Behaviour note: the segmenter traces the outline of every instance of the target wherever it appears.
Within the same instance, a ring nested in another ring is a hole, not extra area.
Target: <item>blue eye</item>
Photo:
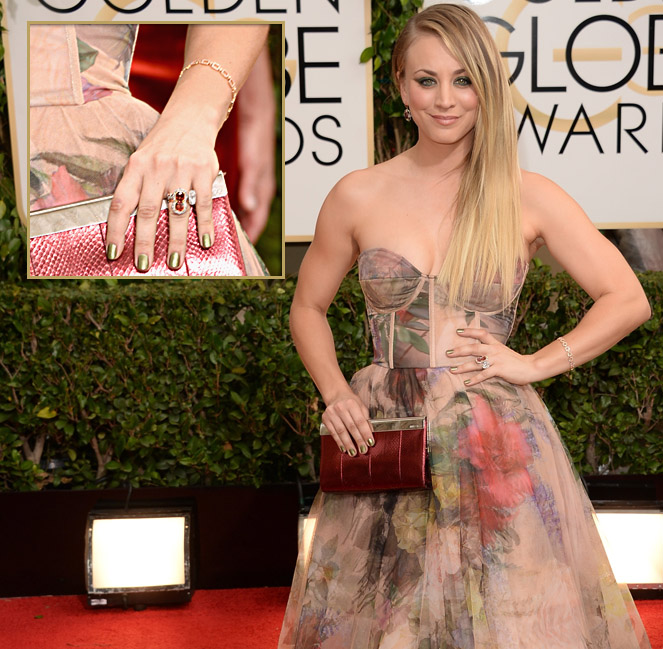
[[[428,77],[424,77],[422,78],[416,79],[417,83],[424,87],[430,87],[434,85],[435,83],[435,79]]]
[[[454,82],[456,85],[464,87],[473,85],[470,79],[470,78],[466,76],[461,76],[463,77],[458,77]]]

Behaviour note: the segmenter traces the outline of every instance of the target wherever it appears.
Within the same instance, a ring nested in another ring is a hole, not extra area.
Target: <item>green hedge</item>
[[[314,479],[321,403],[289,340],[288,313],[295,281],[164,281],[128,284],[36,285],[6,283],[0,287],[0,320],[3,332],[0,348],[0,490],[26,490],[63,485],[76,488],[111,487],[130,481],[135,485],[256,484],[293,479],[296,473]],[[663,276],[653,273],[640,275],[655,312],[651,320],[608,353],[572,373],[545,382],[540,388],[581,473],[607,472],[657,473],[663,469],[663,400],[659,386],[663,378],[663,355],[661,331]],[[545,268],[532,270],[522,296],[519,319],[527,309],[527,320],[517,329],[512,346],[526,353],[566,332],[591,303],[566,275],[552,276]],[[330,314],[341,366],[347,376],[370,360],[370,345],[358,283],[353,275],[345,281]]]

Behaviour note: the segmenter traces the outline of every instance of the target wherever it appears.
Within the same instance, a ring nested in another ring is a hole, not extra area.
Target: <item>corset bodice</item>
[[[362,252],[358,259],[360,283],[365,297],[374,347],[374,363],[393,368],[428,367],[439,367],[451,365],[445,351],[472,340],[458,336],[456,329],[472,327],[486,329],[502,343],[506,343],[513,326],[519,293],[523,283],[526,269],[517,274],[512,300],[505,309],[502,305],[501,286],[497,281],[486,294],[476,292],[463,307],[449,306],[444,286],[434,276],[424,274],[400,254],[384,248],[372,248]],[[464,358],[454,358],[453,365],[462,363]]]

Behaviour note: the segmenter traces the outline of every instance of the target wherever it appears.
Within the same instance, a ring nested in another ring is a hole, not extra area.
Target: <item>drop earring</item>
[[[412,121],[412,115],[409,106],[406,106],[404,111],[403,114],[404,119],[408,122]]]

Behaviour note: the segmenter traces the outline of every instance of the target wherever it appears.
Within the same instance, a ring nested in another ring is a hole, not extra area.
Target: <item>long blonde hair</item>
[[[493,282],[499,279],[502,289],[502,301],[505,306],[512,298],[517,268],[524,259],[520,199],[520,173],[517,151],[517,137],[511,96],[500,53],[486,26],[476,13],[463,6],[445,3],[434,5],[412,17],[399,36],[392,55],[392,72],[397,84],[403,72],[407,51],[418,35],[429,34],[436,35],[466,70],[478,97],[478,107],[472,147],[463,170],[455,206],[456,210],[450,243],[439,278],[448,288],[450,304],[463,304],[472,295],[475,285],[486,294]]]

